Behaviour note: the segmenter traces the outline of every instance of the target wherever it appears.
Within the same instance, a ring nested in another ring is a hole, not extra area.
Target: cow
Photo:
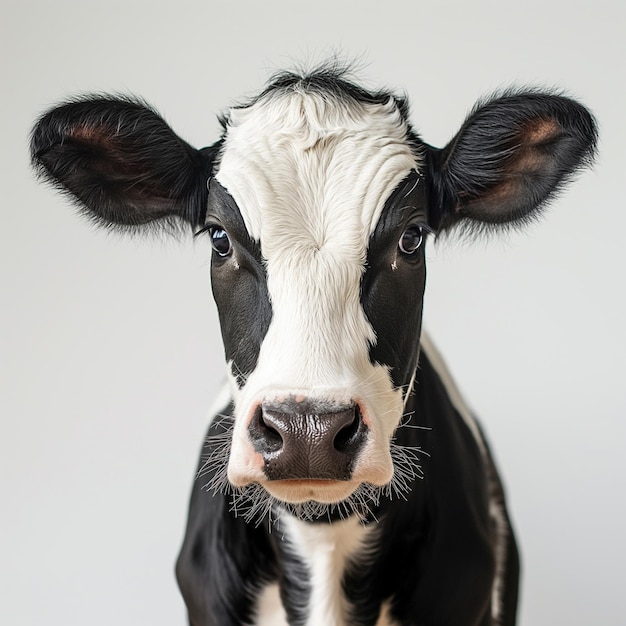
[[[227,366],[227,381],[215,401],[192,492],[186,534],[175,569],[192,626],[258,624],[339,625],[512,626],[517,620],[519,557],[501,483],[484,435],[428,336],[421,331],[427,239],[456,230],[471,235],[523,225],[532,220],[580,169],[593,163],[598,133],[592,113],[571,98],[548,90],[510,89],[478,102],[448,145],[440,150],[424,142],[410,125],[407,98],[390,92],[364,89],[345,69],[329,64],[307,72],[287,71],[274,76],[260,94],[222,114],[220,139],[197,150],[178,136],[146,102],[127,96],[82,96],[49,110],[38,120],[31,136],[31,158],[38,174],[64,192],[97,224],[124,231],[188,230],[211,241],[211,282],[219,316]]]

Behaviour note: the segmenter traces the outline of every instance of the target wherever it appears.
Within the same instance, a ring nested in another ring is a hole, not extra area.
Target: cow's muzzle
[[[264,471],[268,480],[318,480],[347,481],[351,479],[353,466],[367,438],[368,430],[358,403],[352,402],[346,405],[313,401],[296,396],[279,401],[264,401],[256,409],[248,429],[249,436],[255,451],[263,455]]]

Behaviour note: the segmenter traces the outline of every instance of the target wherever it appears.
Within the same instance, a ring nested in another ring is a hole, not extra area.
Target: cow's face
[[[387,485],[394,475],[389,443],[403,413],[403,405],[417,358],[425,274],[424,245],[428,224],[423,161],[409,142],[407,123],[392,97],[385,103],[361,103],[315,93],[283,92],[262,98],[249,108],[235,110],[230,114],[218,167],[210,185],[206,226],[213,243],[212,284],[220,316],[226,354],[232,376],[235,405],[235,424],[227,476],[234,486],[260,483],[274,496],[286,502],[343,500],[362,484]]]
[[[340,73],[327,69],[306,76],[282,75],[248,106],[230,111],[222,139],[211,147],[196,151],[176,135],[155,112],[130,99],[99,97],[73,101],[47,112],[34,128],[31,146],[33,162],[42,175],[73,197],[89,216],[108,226],[133,228],[185,222],[209,235],[213,244],[212,276],[234,397],[234,421],[222,450],[229,453],[210,462],[222,464],[216,475],[237,490],[265,494],[292,505],[360,502],[396,480],[394,436],[410,393],[418,355],[425,272],[424,245],[426,230],[442,231],[464,223],[474,230],[480,225],[519,224],[532,217],[595,152],[596,128],[589,112],[568,98],[532,91],[504,94],[475,108],[451,142],[441,150],[423,144],[408,127],[405,102],[388,94],[367,92],[345,81]],[[304,511],[324,511],[314,505]]]

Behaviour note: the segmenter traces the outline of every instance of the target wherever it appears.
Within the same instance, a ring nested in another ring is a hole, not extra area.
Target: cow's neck
[[[354,515],[348,518],[331,524],[305,522],[286,515],[282,520],[280,525],[284,530],[284,539],[287,543],[289,551],[293,551],[307,571],[309,582],[309,594],[307,610],[307,624],[322,624],[330,626],[342,626],[350,622],[350,606],[343,589],[343,582],[346,569],[357,556],[360,566],[363,555],[368,552],[367,548],[375,539],[377,528],[374,524],[365,525]]]

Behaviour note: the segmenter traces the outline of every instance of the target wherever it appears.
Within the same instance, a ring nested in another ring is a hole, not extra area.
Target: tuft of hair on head
[[[293,92],[317,94],[325,98],[331,96],[340,100],[365,104],[387,104],[390,99],[394,101],[403,119],[408,120],[409,110],[408,100],[405,95],[386,90],[373,90],[361,86],[358,75],[360,68],[358,61],[350,61],[335,55],[311,67],[306,64],[295,65],[291,70],[281,70],[272,74],[263,90],[256,95],[233,106],[230,110],[244,109],[273,96]],[[218,117],[222,126],[225,130],[229,124],[229,111]]]

